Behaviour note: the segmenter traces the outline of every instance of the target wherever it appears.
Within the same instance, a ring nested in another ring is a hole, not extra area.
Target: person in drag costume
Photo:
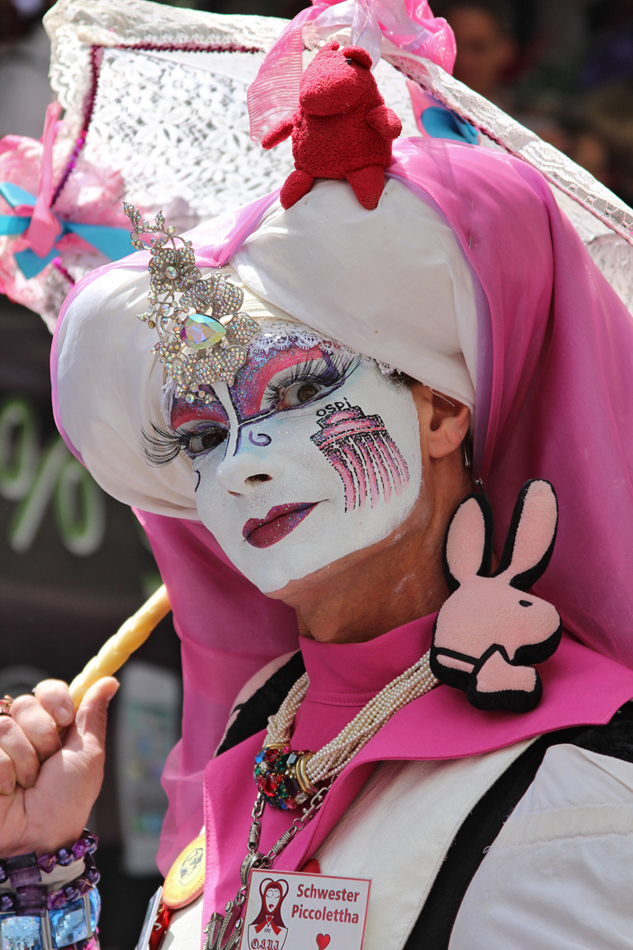
[[[165,772],[170,804],[161,864],[166,873],[180,850],[205,829],[205,878],[187,905],[165,902],[157,921],[164,948],[205,937],[207,948],[232,947],[240,937],[239,896],[252,865],[272,868],[371,879],[365,949],[629,946],[633,748],[628,702],[633,695],[631,558],[631,316],[592,261],[542,176],[519,158],[459,141],[421,137],[397,140],[376,207],[363,208],[348,181],[321,179],[287,208],[274,193],[190,231],[185,245],[158,218],[155,232],[129,209],[135,226],[165,243],[94,272],[72,291],[58,319],[52,358],[57,423],[68,444],[108,492],[135,507],[153,546],[183,640],[185,695],[183,738]],[[455,511],[467,496],[484,491],[496,518],[497,559],[511,583],[493,582],[484,607],[501,625],[515,622],[503,597],[509,589],[526,615],[544,600],[554,605],[563,628],[559,647],[539,664],[541,701],[485,707],[446,683],[428,657],[454,580],[482,574],[491,539],[474,516],[459,535]],[[3,743],[3,770],[12,757],[19,786],[1,799],[0,856],[60,850],[79,834],[99,787],[104,708],[115,686],[107,679],[91,689],[60,748],[46,713],[70,701],[61,684],[45,684],[11,709],[14,746]],[[212,714],[235,699],[231,671],[211,662],[207,630],[214,627],[244,645],[254,666],[282,653],[243,689],[223,737]],[[530,499],[549,481],[558,495],[558,537],[550,508],[530,508]],[[168,302],[175,287],[193,302],[185,319]],[[25,746],[46,761],[33,784]],[[200,272],[186,288],[182,275],[194,257]],[[515,544],[508,556],[500,550],[507,533]],[[157,335],[161,312],[171,322]]]

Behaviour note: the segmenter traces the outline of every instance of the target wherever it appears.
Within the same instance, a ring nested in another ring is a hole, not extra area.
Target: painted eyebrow
[[[262,407],[262,403],[274,380],[303,366],[307,367],[307,376],[313,369],[315,378],[327,375],[328,370],[337,375],[337,379],[329,383],[324,379],[323,384],[335,388],[344,381],[352,364],[357,361],[341,353],[329,353],[318,347],[313,347],[309,350],[294,351],[292,360],[283,365],[277,366],[264,363],[256,373],[258,377],[258,386],[255,394],[250,394],[247,389],[248,383],[243,381],[236,387],[231,387],[229,391],[232,403],[240,424],[256,421],[278,411],[275,406]],[[285,351],[279,351],[276,356],[283,357]],[[278,363],[282,360],[271,360],[270,363]]]
[[[229,421],[226,410],[220,401],[218,399],[209,405],[201,402],[197,402],[193,404],[187,404],[179,403],[173,407],[170,416],[170,422],[173,429],[177,429],[190,422],[203,422],[205,421],[216,422],[220,421],[224,423]]]

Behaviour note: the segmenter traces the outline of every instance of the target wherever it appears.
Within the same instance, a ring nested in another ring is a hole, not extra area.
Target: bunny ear
[[[467,579],[479,574],[487,577],[490,572],[494,528],[491,509],[486,497],[480,494],[472,494],[462,501],[453,516],[447,532],[444,549],[444,572],[451,594]]]
[[[498,576],[505,573],[511,576],[509,582],[511,586],[521,590],[527,590],[535,583],[548,566],[553,550],[557,532],[558,510],[556,494],[551,484],[544,480],[531,480],[523,486],[514,509],[499,569],[494,573]]]

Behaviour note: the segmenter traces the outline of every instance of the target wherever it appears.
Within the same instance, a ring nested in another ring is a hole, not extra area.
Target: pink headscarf
[[[558,208],[548,185],[537,171],[507,154],[449,141],[419,138],[402,141],[394,147],[394,161],[388,172],[443,214],[456,235],[478,281],[479,353],[475,427],[475,467],[491,500],[501,540],[505,536],[517,491],[528,478],[551,479],[560,499],[559,537],[550,566],[535,591],[555,604],[569,632],[590,648],[633,668],[633,550],[632,441],[627,437],[633,412],[633,323],[630,315],[587,254],[571,224]],[[183,738],[168,760],[163,779],[170,801],[160,862],[163,868],[202,826],[202,773],[223,729],[231,701],[247,678],[268,660],[293,648],[298,640],[293,612],[281,603],[267,600],[230,565],[210,534],[200,524],[139,512],[167,586],[182,646],[185,695]],[[216,236],[208,225],[195,251],[199,264],[224,265],[256,227],[271,201],[265,198],[218,222]],[[337,337],[345,344],[344,325]]]

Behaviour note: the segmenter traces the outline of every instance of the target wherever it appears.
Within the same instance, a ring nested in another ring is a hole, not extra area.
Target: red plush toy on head
[[[265,135],[262,141],[263,148],[271,149],[292,134],[292,145],[295,167],[281,189],[280,202],[285,209],[289,208],[308,192],[316,178],[348,180],[361,206],[371,210],[376,207],[384,187],[384,170],[392,161],[392,141],[399,136],[403,126],[396,114],[386,107],[371,73],[372,59],[363,48],[350,46],[339,50],[338,42],[331,42],[321,49],[304,73],[300,85],[300,108],[293,116],[280,122]]]

